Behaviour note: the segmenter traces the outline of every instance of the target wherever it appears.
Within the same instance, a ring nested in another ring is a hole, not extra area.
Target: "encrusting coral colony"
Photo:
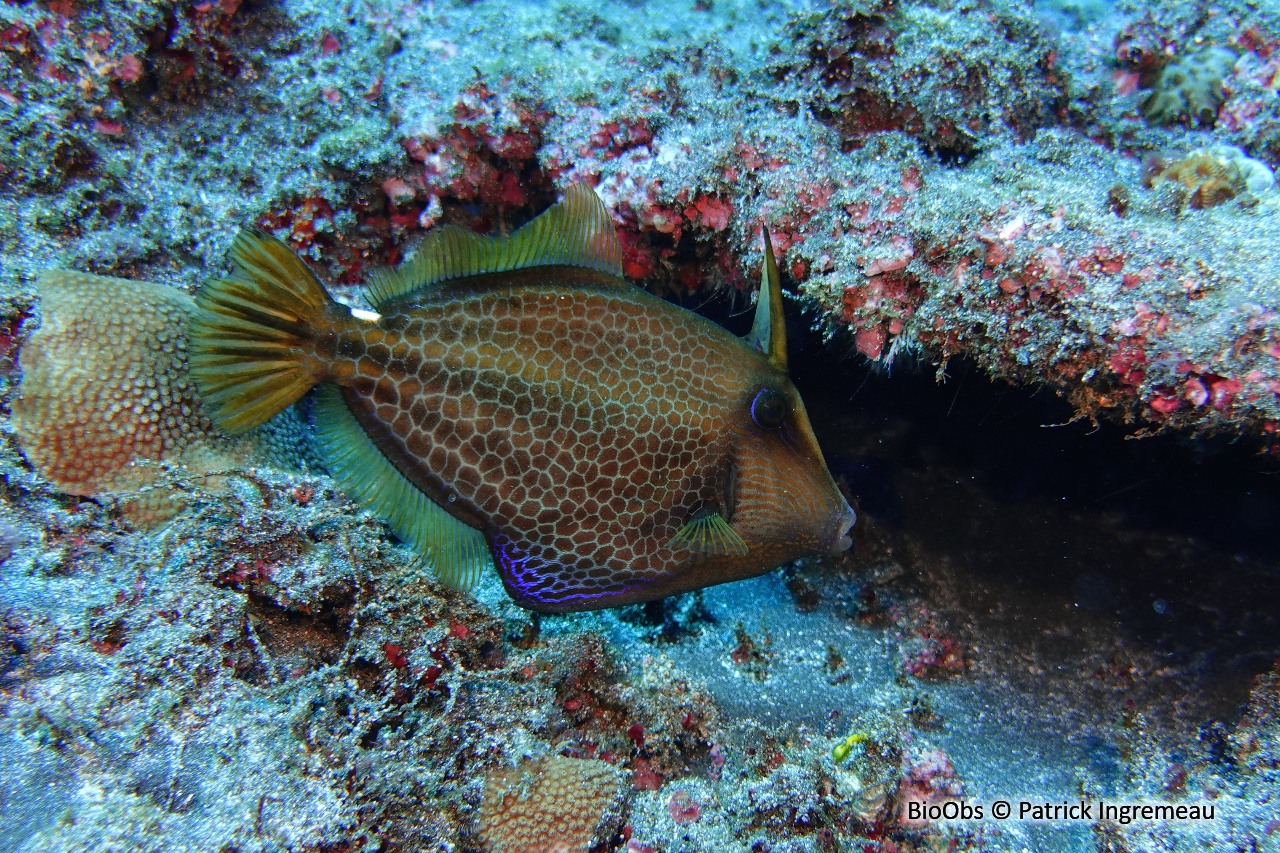
[[[824,380],[846,398],[871,364],[880,376],[974,365],[990,377],[1065,398],[1073,421],[1116,424],[1131,437],[1231,438],[1269,459],[1280,449],[1280,5],[1232,0],[1216,5],[1059,0],[424,2],[276,0],[13,0],[0,7],[0,463],[0,853],[95,850],[571,852],[1280,849],[1280,690],[1274,648],[1246,653],[1249,679],[1217,683],[1105,619],[1106,583],[1085,584],[1085,611],[999,634],[1004,599],[963,592],[963,555],[939,554],[862,511],[852,550],[799,559],[773,575],[588,614],[541,615],[519,608],[490,569],[469,592],[438,583],[390,497],[369,498],[326,447],[324,391],[233,437],[201,394],[235,358],[188,373],[191,351],[215,352],[195,315],[204,280],[226,280],[240,229],[298,261],[352,317],[378,317],[390,273],[450,225],[521,247],[521,229],[562,199],[604,205],[584,263],[685,307],[721,304],[748,315],[774,258],[789,312],[821,336]],[[1047,824],[912,820],[905,806],[1001,798],[1215,804],[1213,821]],[[740,467],[728,461],[703,479],[723,493],[687,524],[641,518],[647,534],[725,557],[756,549],[729,526]],[[822,536],[841,544],[863,495],[812,416],[831,471],[805,456],[830,505]],[[1201,639],[1270,630],[1269,574],[1257,572],[1257,611],[1198,622]],[[784,396],[788,448],[807,441],[808,422],[789,381],[750,413],[759,426]],[[740,350],[786,380],[786,361],[758,322]],[[271,310],[225,294],[223,333]],[[645,354],[659,364],[706,348],[696,334]],[[1185,569],[1175,542],[1115,538]],[[643,550],[624,530],[610,554]],[[705,462],[690,438],[685,467]]]

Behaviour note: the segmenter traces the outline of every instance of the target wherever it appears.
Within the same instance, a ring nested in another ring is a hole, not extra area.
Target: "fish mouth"
[[[850,531],[856,521],[856,515],[846,502],[843,512],[837,517],[837,535],[830,553],[842,553],[851,547],[853,543]]]

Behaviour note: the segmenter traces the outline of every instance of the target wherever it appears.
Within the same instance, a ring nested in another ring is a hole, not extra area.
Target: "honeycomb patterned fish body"
[[[714,324],[635,288],[563,286],[551,283],[503,285],[496,282],[437,292],[435,301],[399,307],[373,325],[347,328],[337,336],[335,351],[361,354],[329,361],[332,375],[343,377],[343,398],[361,425],[400,472],[460,518],[485,532],[513,598],[524,604],[562,606],[605,599],[621,603],[755,575],[801,555],[829,549],[831,536],[818,525],[796,525],[793,516],[821,519],[833,496],[787,488],[788,482],[804,482],[814,456],[788,452],[787,438],[814,453],[817,449],[805,423],[794,423],[792,436],[760,434],[747,413],[753,396],[762,386],[791,390],[786,378],[744,349],[742,341]],[[741,483],[761,483],[748,501],[737,496],[733,522],[748,534],[748,555],[706,555],[691,561],[688,553],[665,546],[699,508],[724,504],[731,475]]]
[[[439,577],[457,587],[467,587],[492,560],[517,604],[546,612],[584,610],[637,602],[763,573],[799,556],[848,547],[853,514],[828,474],[798,394],[787,376],[776,267],[757,308],[757,325],[747,342],[620,279],[620,247],[602,203],[589,188],[578,185],[560,203],[511,237],[493,240],[446,227],[427,240],[413,261],[372,281],[368,294],[378,313],[365,320],[330,299],[308,268],[285,245],[258,231],[242,234],[231,250],[237,273],[202,288],[192,322],[191,374],[213,423],[232,433],[254,427],[319,383],[313,411],[321,452],[342,489],[388,521],[400,536],[428,556]]]

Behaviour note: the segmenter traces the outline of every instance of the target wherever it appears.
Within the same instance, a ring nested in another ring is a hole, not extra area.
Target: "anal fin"
[[[340,489],[352,499],[388,523],[394,532],[427,558],[437,578],[452,589],[467,590],[477,583],[483,571],[493,564],[483,534],[456,519],[405,478],[375,446],[350,410],[336,385],[323,384],[317,390],[312,411],[321,453]]]

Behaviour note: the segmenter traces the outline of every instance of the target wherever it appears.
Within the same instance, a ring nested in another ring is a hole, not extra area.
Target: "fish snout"
[[[852,508],[845,501],[843,509],[835,518],[835,524],[836,534],[829,553],[840,553],[852,547],[852,538],[850,532],[856,520],[856,515]]]

